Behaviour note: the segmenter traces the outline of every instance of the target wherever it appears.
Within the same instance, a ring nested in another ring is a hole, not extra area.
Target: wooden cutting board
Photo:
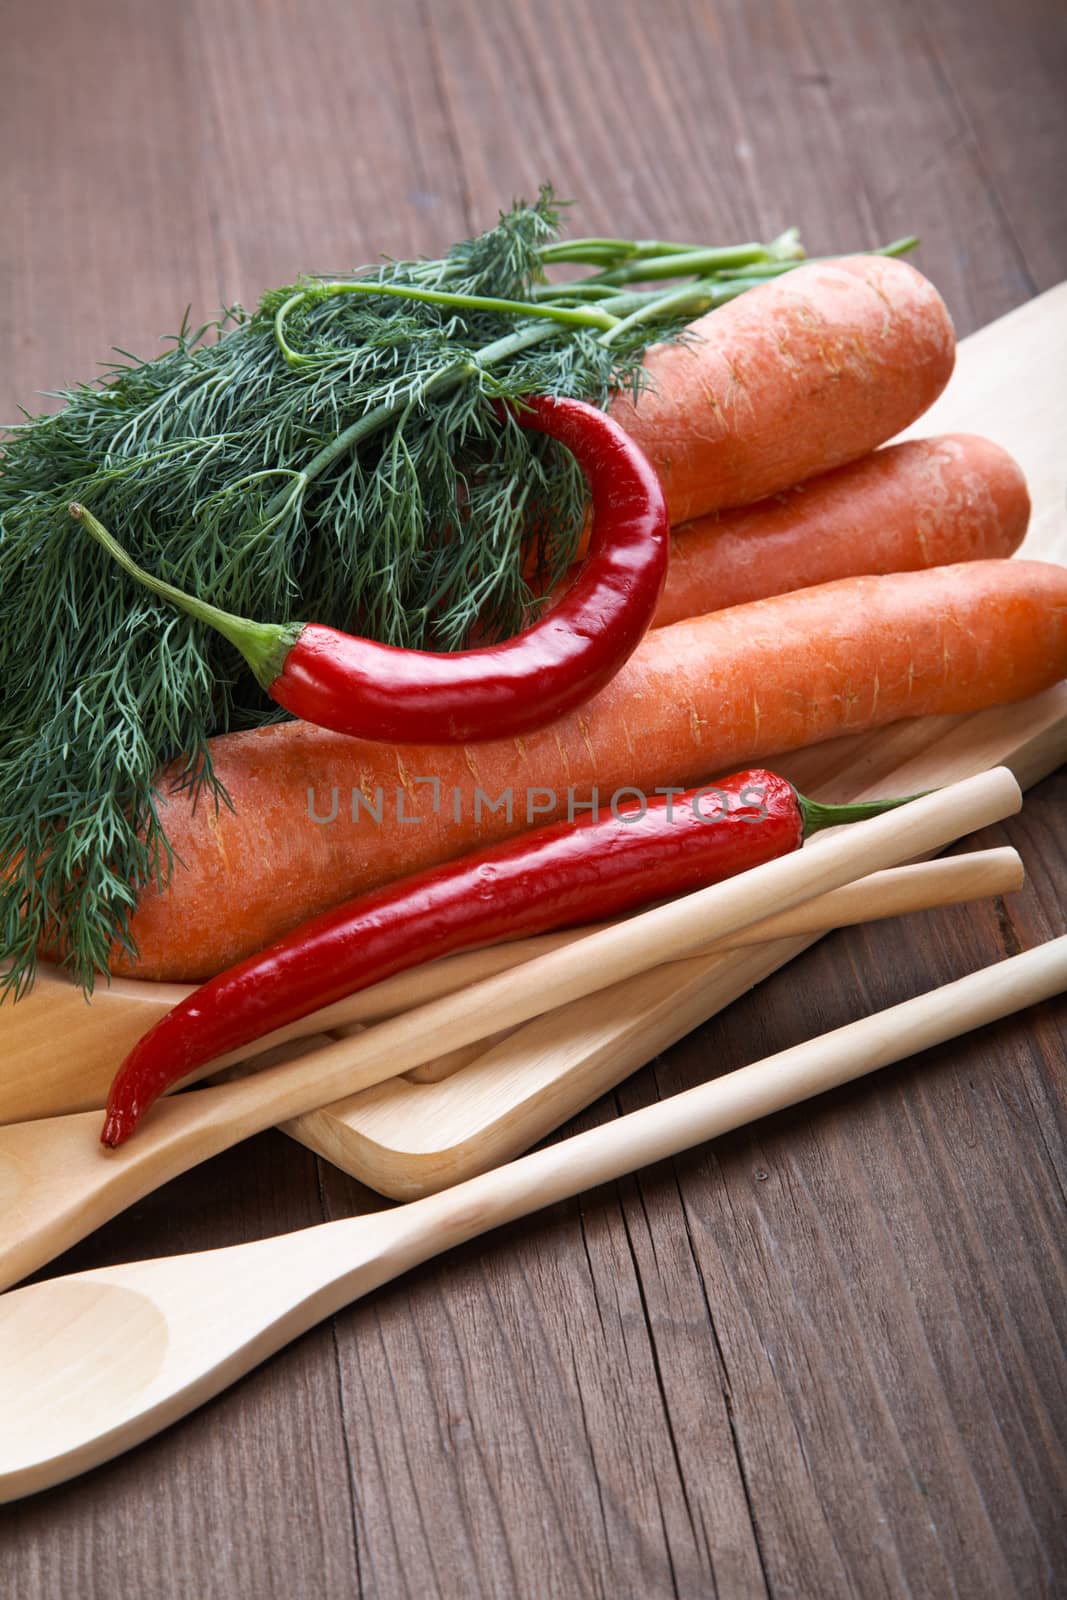
[[[450,1184],[521,1152],[815,941],[801,939],[654,970],[604,996],[597,996],[531,1022],[440,1082],[394,1079],[335,1107],[303,1117],[285,1130],[350,1174],[392,1197],[410,1198]],[[954,378],[935,406],[904,436],[957,432],[983,433],[1008,449],[1025,469],[1034,505],[1031,523],[1021,554],[1067,563],[1067,287],[1064,283],[961,342]],[[1011,765],[1025,787],[1067,760],[1067,682],[1029,702],[960,718],[918,719],[869,735],[842,739],[777,759],[774,765],[815,798],[834,801],[935,787],[1001,762]]]
[[[610,1025],[598,997],[533,1022],[440,1081],[395,1080],[354,1098],[344,1106],[305,1116],[286,1131],[385,1194],[409,1197],[446,1185],[522,1150],[808,946],[806,939],[656,970],[610,997]],[[910,433],[979,431],[1003,444],[1024,465],[1035,509],[1023,552],[1067,563],[1067,454],[1062,447],[1067,420],[1067,288],[1065,283],[961,343],[955,376],[944,396]],[[932,787],[1003,761],[1013,766],[1024,783],[1033,782],[1067,759],[1067,688],[1067,682],[1030,702],[962,718],[921,719],[798,752],[774,763],[808,793],[828,801]],[[187,991],[179,986],[116,982],[87,1006],[77,989],[57,975],[46,975],[18,1006],[0,1005],[0,1123],[100,1105],[115,1064],[155,1017]],[[47,1032],[48,1048],[34,1047]]]

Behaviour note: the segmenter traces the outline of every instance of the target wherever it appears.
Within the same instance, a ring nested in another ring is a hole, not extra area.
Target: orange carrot
[[[179,862],[166,892],[146,892],[131,927],[142,954],[135,967],[116,959],[115,969],[157,979],[202,979],[250,953],[304,918],[349,896],[546,819],[568,814],[568,802],[587,803],[594,783],[604,805],[618,789],[692,785],[755,759],[919,714],[963,712],[1028,696],[1067,676],[1067,568],[1015,560],[971,562],[910,573],[854,577],[724,610],[651,633],[613,682],[581,711],[527,738],[467,747],[392,747],[370,744],[295,722],[214,739],[214,764],[233,801],[232,813],[175,793],[162,803],[163,823]]]
[[[654,383],[636,402],[620,393],[611,404],[612,415],[638,440],[661,476],[673,524],[727,507],[747,505],[868,453],[920,416],[942,390],[954,366],[955,342],[949,313],[934,287],[909,264],[889,257],[862,256],[809,264],[763,284],[693,324],[691,343],[653,347],[644,361]]]
[[[673,531],[668,579],[652,624],[657,627],[715,610],[854,575],[887,573],[1011,555],[1024,538],[1031,506],[1023,473],[1009,453],[982,437],[959,435],[911,441],[887,447],[755,505],[698,519]]]
[[[1024,476],[1013,457],[991,441],[971,435],[951,435],[888,446],[755,505],[696,519],[673,530],[668,577],[652,625],[657,627],[727,607],[848,576],[908,570],[1011,555],[1024,538],[1031,506]],[[571,581],[569,575],[556,592],[561,595]]]

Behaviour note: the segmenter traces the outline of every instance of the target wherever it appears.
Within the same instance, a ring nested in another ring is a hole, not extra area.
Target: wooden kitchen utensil
[[[275,1122],[292,1118],[473,1041],[646,972],[649,967],[692,951],[865,874],[914,858],[1018,810],[1022,795],[1011,773],[1001,767],[912,801],[901,808],[823,836],[791,854],[587,936],[581,961],[566,947],[349,1037],[329,1042],[297,1061],[284,1062],[242,1079],[161,1101],[129,1144],[107,1153],[100,1146],[98,1112],[15,1124],[0,1129],[0,1286],[14,1282],[162,1183]]]
[[[696,953],[696,959],[706,959],[807,934],[819,935],[829,931],[934,908],[1014,893],[1024,885],[1025,873],[1021,857],[1010,846],[920,862],[873,873],[786,911],[774,914]],[[433,1083],[453,1074],[457,1052],[413,1068],[405,1077],[413,1083]],[[554,941],[574,943],[573,934],[543,936],[546,949],[554,947]],[[490,1039],[469,1047],[468,1060],[473,1060],[490,1048]],[[561,1007],[547,1015],[561,1022],[572,1007]],[[691,957],[663,964],[676,968]],[[519,1030],[506,1034],[513,1040]]]
[[[0,1297],[0,1500],[11,1500],[61,1482],[130,1448],[192,1410],[320,1320],[427,1259],[489,1230],[851,1080],[1067,989],[1067,936],[530,1155],[433,1196],[397,1208],[215,1251],[139,1262],[44,1282]]]
[[[33,990],[14,1009],[5,1037],[6,1051],[0,1083],[0,1125],[103,1107],[110,1081],[127,1048],[176,1002],[193,992],[192,987],[118,980],[87,1005],[73,980],[51,967],[43,969]],[[1016,851],[1005,847],[887,870],[807,902],[782,918],[775,918],[732,936],[729,947],[747,946],[791,934],[825,931],[861,921],[1013,892],[1023,884],[1023,865]],[[587,926],[471,951],[406,971],[324,1008],[204,1067],[186,1083],[217,1074],[221,1069],[274,1052],[282,1044],[348,1026],[382,1021],[587,936],[595,928]],[[415,1081],[437,1081],[456,1053],[412,1070]],[[69,1072],[72,1055],[81,1065],[76,1081]]]

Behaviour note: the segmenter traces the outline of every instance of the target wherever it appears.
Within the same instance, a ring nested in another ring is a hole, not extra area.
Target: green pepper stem
[[[151,592],[175,605],[197,620],[213,628],[235,646],[247,662],[262,687],[267,690],[281,673],[286,656],[304,627],[302,623],[280,624],[263,624],[225,611],[177,588],[140,567],[97,518],[78,502],[71,502],[68,508],[71,516],[83,524],[96,541],[124,571]]]
[[[809,799],[797,792],[797,800],[803,823],[803,837],[807,838],[823,829],[879,816],[888,811],[907,804],[932,791],[924,791],[916,794],[873,801],[847,804],[824,804]]]

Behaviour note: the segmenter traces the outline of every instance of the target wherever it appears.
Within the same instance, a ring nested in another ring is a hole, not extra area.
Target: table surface
[[[453,1252],[323,1325],[180,1426],[86,1478],[0,1512],[0,1589],[12,1596],[609,1596],[995,1596],[1051,1594],[1064,1567],[1063,1134],[1066,1003],[1061,1001]],[[1,0],[0,414],[92,371],[113,344],[146,352],[192,302],[194,317],[310,270],[342,270],[384,253],[436,253],[546,178],[573,200],[576,230],[728,241],[801,225],[813,253],[867,247],[912,230],[963,334],[1061,278],[1067,265],[1067,16],[1056,0],[936,0],[876,7],[857,0],[388,0],[33,0]],[[1018,845],[1030,868],[1029,887],[1013,899],[832,936],[578,1119],[596,1123],[1064,931],[1066,771],[1033,790],[1023,815],[975,841]],[[153,1195],[55,1265],[57,1271],[250,1239],[364,1209],[368,1193],[279,1134],[267,1134]]]

